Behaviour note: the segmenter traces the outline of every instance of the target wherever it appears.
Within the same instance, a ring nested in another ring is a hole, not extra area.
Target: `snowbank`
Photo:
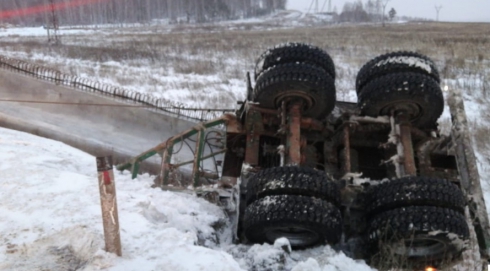
[[[231,230],[224,212],[218,207],[191,194],[168,192],[152,188],[153,176],[144,175],[135,180],[131,180],[129,173],[115,173],[123,249],[121,258],[104,251],[103,234],[95,158],[61,143],[27,134],[0,128],[0,224],[0,252],[0,270],[48,270],[52,271],[81,270],[214,270],[288,270],[301,271],[372,270],[362,262],[357,262],[327,247],[318,247],[310,250],[287,252],[283,249],[285,240],[274,245],[236,245],[231,243]]]

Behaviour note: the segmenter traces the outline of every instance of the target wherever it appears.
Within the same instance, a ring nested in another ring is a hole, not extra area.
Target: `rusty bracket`
[[[260,137],[264,130],[262,116],[261,112],[255,107],[252,107],[247,111],[245,123],[246,135],[246,143],[244,163],[245,163],[251,166],[257,166],[259,162]]]
[[[351,162],[350,143],[350,127],[347,123],[347,125],[345,125],[343,130],[344,148],[343,152],[344,156],[344,160],[343,169],[344,175],[350,173],[351,173]]]
[[[168,142],[167,146],[163,151],[162,160],[161,171],[159,181],[159,186],[161,187],[164,185],[168,185],[169,176],[171,169],[172,171],[171,161],[173,149],[173,141],[169,141],[171,142]]]
[[[405,176],[416,176],[417,172],[415,164],[413,146],[411,134],[411,125],[409,117],[405,112],[401,112],[396,116],[397,120],[397,123],[399,127],[399,132],[400,142],[403,149],[401,157],[403,157],[403,163]]]
[[[289,106],[289,110],[288,115],[289,125],[288,130],[289,132],[287,136],[287,165],[300,165],[302,160],[301,155],[301,116],[303,104],[300,102],[295,102]]]
[[[282,135],[286,135],[287,133],[288,128],[287,121],[287,110],[285,101],[283,101],[280,110],[280,121],[281,119],[280,127],[277,133]]]

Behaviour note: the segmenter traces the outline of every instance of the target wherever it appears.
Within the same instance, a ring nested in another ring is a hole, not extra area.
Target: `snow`
[[[432,69],[428,61],[418,57],[408,56],[399,56],[397,57],[391,57],[387,59],[378,62],[375,66],[381,66],[385,65],[389,63],[396,63],[405,64],[409,66],[413,66],[419,68],[421,68],[425,70],[430,74],[432,73]]]
[[[34,270],[31,268],[51,268],[54,261],[51,248],[71,246],[76,258],[88,261],[86,270],[91,270],[100,265],[111,267],[107,270],[141,270],[142,265],[147,270],[240,270],[236,262],[226,253],[195,245],[201,243],[211,246],[217,239],[213,226],[226,220],[224,213],[216,206],[190,195],[165,192],[150,188],[152,176],[140,176],[138,180],[132,180],[128,174],[116,173],[123,253],[122,259],[116,261],[114,257],[102,252],[102,233],[95,159],[82,152],[56,142],[17,132],[1,129],[1,153],[2,165],[0,169],[4,177],[1,183],[0,206],[1,213],[0,232],[4,238],[1,249],[5,251],[9,243],[11,248],[18,248],[15,253],[0,255],[1,270]],[[196,260],[191,262],[182,260],[192,255]]]
[[[85,153],[58,142],[24,133],[0,128],[0,170],[2,177],[0,184],[0,248],[0,270],[60,270],[125,270],[248,270],[283,266],[287,270],[347,270],[342,268],[350,266],[354,270],[372,270],[363,262],[355,261],[327,246],[289,253],[290,247],[287,239],[280,239],[273,245],[236,245],[231,242],[231,226],[224,212],[218,207],[192,194],[164,191],[152,188],[154,176],[141,175],[135,180],[131,179],[129,172],[115,172],[122,248],[122,258],[104,251],[103,233],[95,158]]]
[[[324,257],[319,259],[309,258],[304,262],[300,263],[293,268],[292,271],[315,271],[319,270],[326,271],[343,271],[347,270],[366,271],[372,271],[373,269],[358,261],[355,261],[345,255],[341,253],[337,253],[329,247],[325,247],[325,248],[322,252]]]
[[[42,27],[12,27],[10,28],[0,28],[0,37],[5,36],[47,36],[47,30]],[[96,29],[67,29],[61,28],[58,32],[59,35],[64,35],[89,34]],[[49,30],[53,33],[52,29]]]

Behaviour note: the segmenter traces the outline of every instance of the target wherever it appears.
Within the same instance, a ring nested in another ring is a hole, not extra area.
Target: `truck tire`
[[[326,52],[319,48],[311,45],[300,43],[287,43],[285,44],[279,45],[269,49],[262,54],[257,60],[254,72],[254,79],[257,80],[260,75],[266,70],[277,65],[292,63],[304,63],[319,67],[329,74],[335,80],[335,66],[330,56]]]
[[[434,62],[426,56],[414,52],[400,51],[398,52],[394,52],[382,55],[375,58],[370,61],[363,66],[358,73],[356,79],[356,89],[357,93],[360,93],[362,89],[368,82],[385,75],[393,73],[408,72],[424,74],[430,77],[438,83],[440,83],[440,76],[437,68]]]
[[[441,90],[439,84],[430,77],[422,74],[408,73],[398,73],[386,75],[375,79],[368,83],[358,95],[358,106],[361,110],[361,114],[372,117],[385,116],[390,116],[392,110],[397,111],[403,110],[409,114],[413,126],[420,128],[431,128],[436,125],[437,119],[442,115],[444,104],[444,98]]]
[[[368,205],[367,214],[374,215],[385,211],[402,207],[417,206],[433,206],[451,209],[464,215],[465,199],[463,194],[459,187],[447,180],[424,177],[405,177],[398,179],[389,181],[373,187],[372,191],[368,195]]]
[[[246,208],[244,216],[244,232],[248,241],[255,243],[274,243],[275,240],[282,237],[286,237],[289,241],[292,247],[299,248],[303,248],[326,243],[333,244],[339,241],[342,231],[342,221],[341,214],[338,208],[332,204],[326,201],[312,197],[291,195],[275,195],[262,198],[255,201]]]
[[[274,109],[279,108],[283,100],[290,99],[301,99],[305,105],[302,115],[318,119],[323,118],[330,114],[335,106],[336,96],[335,84],[333,78],[318,67],[302,63],[293,63],[291,64],[284,64],[273,67],[263,72],[257,81],[254,91],[254,101],[260,103],[262,107]]]
[[[413,206],[390,210],[379,214],[370,221],[368,228],[368,239],[378,253],[375,257],[386,265],[386,261],[393,261],[393,263],[405,263],[404,266],[396,266],[416,269],[431,266],[442,268],[443,263],[450,263],[455,259],[461,255],[465,248],[465,243],[469,238],[469,229],[466,221],[464,215],[453,210],[439,207],[427,206]]]
[[[263,170],[256,174],[248,180],[246,200],[247,204],[266,196],[275,195],[297,195],[313,197],[325,200],[337,206],[340,204],[340,189],[331,176],[322,171],[318,171],[310,168],[298,167],[277,167]]]

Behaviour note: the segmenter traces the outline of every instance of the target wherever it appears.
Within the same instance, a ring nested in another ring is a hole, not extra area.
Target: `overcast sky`
[[[436,11],[435,6],[442,6],[439,17],[441,21],[468,21],[472,22],[479,21],[490,22],[490,0],[391,0],[387,6],[387,11],[393,7],[396,10],[398,15],[406,16],[419,17],[434,19],[436,18]],[[293,9],[307,12],[313,0],[288,0],[288,9]],[[332,0],[332,8],[337,7],[338,12],[341,12],[343,7],[346,2],[355,2],[358,0]],[[324,12],[328,10],[328,0],[318,0],[319,9],[326,3]],[[367,0],[362,0],[363,4],[367,2]]]

